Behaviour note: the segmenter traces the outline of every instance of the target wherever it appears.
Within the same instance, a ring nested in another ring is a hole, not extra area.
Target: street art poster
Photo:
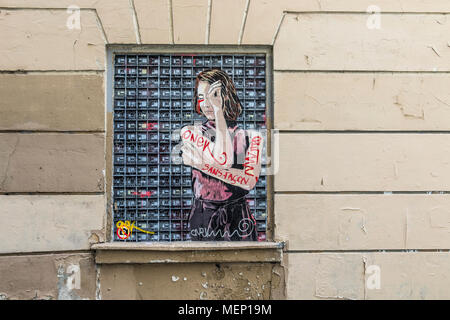
[[[202,115],[206,120],[199,125],[187,126],[181,130],[182,145],[181,150],[182,158],[184,164],[192,167],[192,182],[194,198],[189,220],[191,239],[207,241],[216,240],[244,240],[257,241],[256,221],[250,210],[245,197],[255,186],[261,170],[261,154],[263,142],[263,137],[255,130],[244,130],[237,125],[236,121],[242,109],[234,84],[224,71],[217,69],[209,69],[197,74],[194,90],[194,100],[196,107],[196,112]]]
[[[123,55],[115,57],[114,134],[114,215],[115,241],[264,241],[266,229],[266,184],[263,161],[265,149],[265,57],[256,55],[227,56],[175,55]],[[207,67],[208,62],[221,65]]]

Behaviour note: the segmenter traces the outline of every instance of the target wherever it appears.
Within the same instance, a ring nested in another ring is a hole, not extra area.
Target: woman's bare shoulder
[[[201,125],[187,125],[181,128],[181,134],[182,136],[185,132],[189,131],[193,132],[200,131],[202,127]]]

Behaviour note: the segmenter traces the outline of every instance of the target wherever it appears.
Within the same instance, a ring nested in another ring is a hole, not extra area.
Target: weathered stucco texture
[[[275,191],[413,191],[448,190],[450,178],[450,136],[445,134],[399,133],[385,133],[375,134],[353,133],[318,134],[310,133],[299,134],[293,133],[281,133],[279,141],[280,161],[279,170],[275,177]]]
[[[450,241],[450,218],[449,214],[450,198],[448,194],[419,195],[415,194],[395,194],[391,195],[377,194],[360,195],[350,194],[335,195],[323,194],[302,194],[295,195],[289,194],[277,195],[275,197],[275,208],[276,238],[286,241],[288,245],[288,250],[391,250],[414,249],[448,249]]]
[[[364,253],[289,253],[289,275],[287,281],[287,299],[376,299],[401,299],[416,300],[449,299],[450,295],[448,289],[450,278],[447,271],[450,263],[448,252],[408,252]],[[380,284],[378,289],[367,285],[371,274],[369,266],[379,266]]]
[[[103,79],[103,74],[71,75],[32,73],[30,74],[0,74],[0,119],[0,130],[23,130],[46,131],[103,131],[105,121],[104,117],[105,113]]]
[[[102,192],[104,188],[103,170],[104,166],[104,134],[67,134],[51,133],[33,134],[11,133],[0,133],[0,167],[1,177],[0,192]]]
[[[450,75],[446,73],[433,74],[425,73],[420,74],[402,73],[332,73],[274,72],[274,90],[275,102],[274,115],[275,127],[281,130],[321,130],[406,131],[414,130],[435,131],[448,130],[450,114]]]
[[[92,11],[82,11],[81,29],[68,29],[66,23],[69,15],[63,10],[0,10],[0,31],[3,40],[0,49],[1,58],[0,63],[0,70],[105,70],[105,40],[97,22],[96,14]]]
[[[450,33],[450,21],[445,15],[433,14],[424,14],[404,15],[386,14],[381,17],[381,28],[376,30],[367,28],[368,15],[362,14],[340,14],[336,15],[322,14],[286,14],[274,45],[274,69],[279,70],[318,70],[337,71],[341,70],[394,71],[450,71],[450,53],[446,38],[441,35]]]
[[[89,250],[92,243],[96,243],[105,239],[105,229],[104,225],[105,215],[105,204],[103,195],[0,195],[0,220],[4,222],[0,227],[0,253],[46,252],[72,250]]]

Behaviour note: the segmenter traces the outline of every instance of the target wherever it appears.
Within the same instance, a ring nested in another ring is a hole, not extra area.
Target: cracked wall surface
[[[449,299],[447,268],[450,262],[449,177],[449,141],[450,4],[448,0],[347,0],[278,0],[150,0],[0,0],[0,32],[4,39],[0,45],[0,215],[3,220],[0,236],[0,299],[97,299],[101,298],[154,299],[172,298],[279,299]],[[282,263],[213,263],[106,265],[95,264],[90,244],[106,241],[110,232],[106,216],[110,159],[105,124],[111,123],[111,113],[105,112],[106,48],[107,44],[180,44],[273,45],[274,128],[280,130],[280,169],[275,178],[275,240],[286,241]],[[66,27],[68,5],[80,7],[81,28],[72,30]],[[373,265],[380,267],[381,285],[379,289],[368,289],[366,271]],[[381,29],[367,29],[368,9],[373,4],[380,8]]]
[[[5,299],[15,300],[20,299],[55,300],[60,299],[95,299],[96,281],[95,265],[93,255],[89,253],[66,253],[64,254],[46,254],[14,256],[0,256],[0,295]]]
[[[116,265],[102,265],[100,278],[101,284],[101,294],[104,299],[194,299],[214,299],[227,300],[231,299],[252,300],[270,299],[284,294],[283,284],[280,280],[279,270],[274,269],[275,264],[261,263],[220,263],[216,264],[198,263],[186,264]]]

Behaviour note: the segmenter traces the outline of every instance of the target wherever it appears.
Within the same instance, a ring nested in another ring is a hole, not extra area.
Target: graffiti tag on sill
[[[130,237],[131,237],[134,228],[142,232],[150,234],[154,234],[154,232],[144,230],[136,226],[135,227],[135,222],[131,223],[132,222],[128,220],[124,221],[119,221],[116,223],[117,229],[116,233],[119,238],[119,239],[124,240]]]

